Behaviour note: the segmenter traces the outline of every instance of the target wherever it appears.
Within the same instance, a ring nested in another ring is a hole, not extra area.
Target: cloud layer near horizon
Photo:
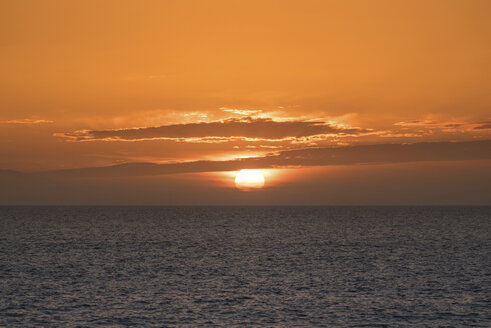
[[[385,144],[352,146],[332,148],[315,148],[283,151],[265,156],[239,159],[226,161],[197,161],[162,164],[148,163],[130,163],[111,166],[61,170],[37,173],[43,175],[58,177],[76,178],[83,177],[140,176],[145,176],[171,174],[228,171],[233,171],[248,168],[271,168],[346,165],[376,163],[395,163],[429,161],[480,160],[491,160],[491,139],[482,141],[418,143],[410,144]]]

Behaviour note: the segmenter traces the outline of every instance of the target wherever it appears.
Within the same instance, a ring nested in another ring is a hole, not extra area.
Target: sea
[[[0,207],[0,327],[491,327],[491,207],[232,207],[5,207]]]

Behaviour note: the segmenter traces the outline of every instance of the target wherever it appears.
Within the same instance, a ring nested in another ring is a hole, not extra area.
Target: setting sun
[[[253,169],[243,169],[236,175],[235,180],[235,184],[237,188],[244,190],[254,189],[258,189],[264,187],[265,181],[263,174],[259,170]]]

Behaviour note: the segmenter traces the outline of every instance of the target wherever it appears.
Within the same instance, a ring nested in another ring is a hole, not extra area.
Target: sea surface
[[[491,207],[0,207],[0,326],[11,327],[234,327],[491,327]]]

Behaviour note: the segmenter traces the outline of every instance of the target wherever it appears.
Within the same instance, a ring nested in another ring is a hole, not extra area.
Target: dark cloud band
[[[347,135],[355,135],[369,132],[369,130],[354,128],[346,128],[329,125],[324,122],[288,121],[275,121],[271,119],[256,119],[251,118],[239,120],[233,119],[214,122],[166,125],[157,127],[149,127],[128,129],[110,130],[98,130],[80,131],[72,133],[65,133],[61,135],[76,141],[99,140],[143,140],[163,138],[179,139],[186,138],[203,138],[216,137],[220,138],[235,137],[239,137],[255,139],[271,139],[298,138],[324,134]]]

